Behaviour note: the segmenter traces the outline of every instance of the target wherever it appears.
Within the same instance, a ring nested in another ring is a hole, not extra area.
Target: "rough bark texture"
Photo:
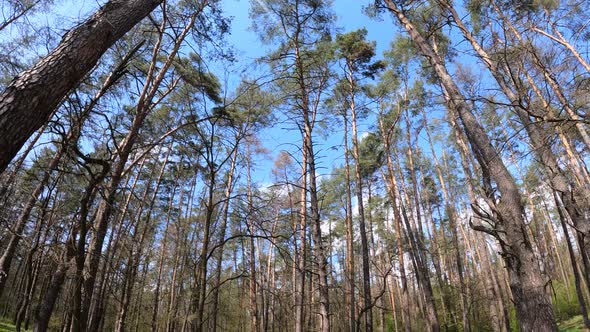
[[[517,95],[515,91],[519,91],[516,80],[512,80],[512,87],[505,81],[503,77],[514,77],[510,74],[510,69],[506,64],[499,66],[477,41],[463,23],[459,16],[450,3],[443,1],[444,6],[448,9],[464,36],[471,44],[492,75],[511,104],[522,123],[528,135],[530,143],[539,162],[543,165],[549,184],[558,193],[569,216],[572,220],[576,228],[583,236],[583,248],[588,249],[588,234],[590,234],[590,222],[582,211],[588,211],[590,205],[588,201],[590,194],[585,187],[568,176],[560,166],[557,157],[550,148],[550,138],[546,134],[546,128],[540,123],[531,121],[527,104],[523,105],[523,100],[530,104],[526,96]]]
[[[32,134],[44,124],[66,94],[79,83],[84,76],[95,66],[99,59],[113,44],[161,3],[161,0],[113,0],[108,2],[86,21],[66,33],[57,47],[49,54],[30,69],[19,74],[0,95],[0,160],[0,172],[4,171],[8,164]]]
[[[503,256],[509,275],[511,289],[521,330],[526,331],[557,331],[550,299],[545,290],[545,281],[542,276],[523,220],[524,209],[521,200],[520,193],[514,179],[493,147],[485,131],[477,121],[465,102],[462,94],[445,67],[443,61],[393,1],[385,0],[386,5],[408,33],[420,51],[429,61],[438,77],[450,110],[460,119],[474,153],[486,177],[495,182],[502,197],[496,204],[495,209],[498,230],[506,235],[498,238],[503,250]]]

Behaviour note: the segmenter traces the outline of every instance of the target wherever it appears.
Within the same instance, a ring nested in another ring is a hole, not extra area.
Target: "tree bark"
[[[457,217],[457,212],[453,204],[454,200],[451,193],[447,188],[446,182],[443,176],[442,169],[435,152],[429,128],[428,128],[426,115],[423,108],[421,111],[430,148],[435,167],[436,173],[440,183],[444,201],[445,201],[445,210],[449,220],[449,224],[455,256],[455,262],[459,280],[459,293],[461,304],[463,327],[464,332],[471,332],[471,325],[469,315],[469,308],[467,296],[465,293],[468,289],[466,286],[463,270],[461,251],[458,238]]]
[[[239,142],[236,138],[236,145],[232,154],[224,196],[225,201],[221,215],[221,222],[219,240],[221,244],[217,250],[215,284],[212,295],[213,299],[212,310],[212,326],[211,328],[212,332],[217,332],[218,316],[219,295],[221,284],[221,275],[224,247],[224,243],[226,235],[229,217],[230,200],[234,183],[234,172],[236,168],[238,153],[238,146]]]
[[[357,119],[357,115],[355,105],[355,86],[353,64],[349,61],[347,61],[348,74],[347,78],[349,91],[349,98],[351,117],[352,141],[355,176],[355,193],[357,198],[357,202],[359,221],[359,229],[361,241],[362,272],[363,276],[363,306],[365,326],[365,332],[373,332],[372,304],[370,270],[369,253],[369,246],[368,242],[364,209],[363,192],[363,187],[360,166],[360,159],[358,146]]]
[[[356,323],[355,278],[354,249],[354,245],[353,241],[354,231],[352,219],[353,214],[352,209],[351,182],[349,156],[348,135],[348,118],[346,112],[344,115],[344,142],[345,174],[346,208],[346,264],[345,262],[346,270],[347,286],[346,293],[348,310],[347,311],[348,316],[349,332],[356,332]]]
[[[385,128],[383,123],[382,114],[379,115],[379,127],[383,137],[384,147],[387,166],[387,177],[383,172],[382,175],[387,188],[387,191],[390,197],[394,216],[394,226],[397,249],[399,268],[400,272],[401,286],[402,287],[400,296],[402,309],[401,314],[405,332],[410,332],[412,329],[412,320],[410,316],[408,284],[407,279],[405,265],[405,252],[403,242],[402,222],[399,208],[398,207],[398,190],[391,156],[390,137],[390,132],[394,128]]]
[[[510,75],[502,74],[497,65],[464,25],[459,16],[451,4],[445,1],[441,1],[449,11],[466,39],[470,42],[473,48],[484,63],[512,105],[523,125],[529,137],[530,143],[539,161],[543,165],[552,189],[558,193],[566,211],[576,227],[577,231],[584,235],[582,250],[588,250],[590,235],[590,222],[583,212],[590,209],[588,199],[590,192],[578,182],[570,181],[571,177],[567,176],[559,164],[558,159],[549,146],[549,140],[545,135],[545,130],[541,124],[531,121],[525,105],[522,105],[521,100],[527,101],[528,98],[517,95],[503,78]],[[589,276],[585,273],[586,280],[590,280]],[[510,68],[503,68],[509,72]]]
[[[100,58],[112,45],[160,4],[163,0],[111,0],[104,5],[86,21],[66,33],[57,47],[30,69],[19,74],[0,95],[0,160],[0,173],[4,170],[30,136],[46,122],[53,111],[72,88],[76,87],[83,78],[96,64]]]
[[[410,36],[420,51],[427,59],[432,66],[439,80],[452,116],[458,116],[466,133],[474,153],[482,169],[486,183],[489,190],[491,180],[495,181],[502,198],[493,206],[497,229],[493,231],[502,248],[504,260],[509,273],[510,285],[515,304],[520,327],[522,331],[553,331],[557,330],[550,299],[545,289],[546,283],[543,279],[523,220],[524,208],[521,201],[520,193],[514,179],[504,164],[500,156],[494,148],[484,129],[478,122],[466,103],[464,97],[448,72],[443,61],[400,9],[393,0],[384,0],[387,6]]]
[[[302,144],[301,180],[300,195],[300,208],[299,215],[300,219],[299,224],[299,250],[296,282],[295,303],[295,332],[303,332],[305,328],[305,309],[304,305],[305,299],[306,264],[307,254],[306,252],[307,215],[307,154],[306,141],[304,140]]]
[[[581,287],[581,278],[579,274],[578,265],[576,259],[575,253],[571,242],[568,230],[566,218],[562,210],[562,205],[556,192],[553,193],[556,206],[560,220],[567,246],[574,278],[576,293],[578,300],[585,327],[590,329],[590,321],[588,315],[586,304],[584,297],[583,291]]]

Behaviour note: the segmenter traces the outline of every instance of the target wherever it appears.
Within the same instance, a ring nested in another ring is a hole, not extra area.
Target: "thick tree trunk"
[[[58,265],[57,270],[53,273],[49,287],[39,307],[36,317],[36,323],[34,329],[35,332],[46,332],[49,325],[50,318],[53,312],[54,307],[64,282],[69,265],[69,263],[62,263]]]
[[[50,163],[42,178],[26,203],[17,220],[14,231],[7,248],[0,259],[0,295],[1,297],[6,278],[4,277],[8,274],[13,256],[27,222],[38,198],[49,182],[53,172],[58,166],[64,154],[71,143],[77,145],[83,125],[86,120],[97,103],[114,84],[122,77],[124,69],[131,58],[142,44],[141,42],[127,54],[106,79],[101,87],[93,97],[88,104],[77,118],[73,120],[70,128],[61,143],[59,144],[58,149]]]
[[[567,178],[563,173],[557,162],[557,158],[550,149],[543,134],[545,130],[538,124],[534,123],[530,120],[526,109],[521,106],[521,98],[515,93],[503,78],[510,75],[500,72],[497,65],[478,42],[461,21],[458,14],[451,5],[447,4],[447,7],[458,25],[464,36],[472,45],[477,54],[487,67],[505,95],[513,105],[519,105],[514,107],[528,134],[533,148],[548,173],[551,184],[562,194],[568,191],[568,183],[574,190],[569,195],[573,196],[588,197],[590,193],[586,192],[586,189],[572,181],[568,182]],[[585,226],[589,221],[578,219],[582,216],[573,215],[572,218],[576,224],[580,227],[588,229],[590,226]],[[587,210],[588,206],[580,206],[580,210]],[[586,203],[581,198],[577,204]],[[543,73],[547,76],[552,76],[545,72]],[[568,209],[566,203],[566,208],[569,212],[572,208]],[[510,71],[506,67],[504,71]]]
[[[99,59],[112,45],[160,4],[162,0],[111,0],[83,23],[66,33],[58,46],[49,54],[30,69],[18,75],[0,95],[0,160],[0,172],[4,171],[9,163],[30,136],[45,123],[52,112],[71,89],[77,86],[84,76],[95,66]]]
[[[36,144],[41,137],[44,133],[49,123],[41,126],[41,127],[33,138],[29,140],[29,142],[24,150],[19,157],[14,163],[9,174],[0,174],[0,202],[2,205],[7,204],[7,199],[9,195],[9,190],[14,187],[17,183],[17,177],[30,153],[35,148]],[[50,118],[54,115],[52,114],[47,118]],[[0,212],[3,210],[0,208]]]
[[[498,288],[498,284],[496,274],[492,267],[491,261],[485,241],[480,233],[475,233],[473,236],[477,244],[476,251],[479,261],[483,262],[483,268],[484,272],[489,274],[491,278],[486,278],[486,291],[488,295],[493,301],[492,305],[494,312],[490,314],[494,331],[498,331],[503,332],[510,331],[510,325],[508,319],[505,315],[506,311],[502,295]],[[458,127],[453,118],[449,118],[460,156],[462,168],[467,180],[467,193],[471,204],[477,202],[476,192],[473,185],[474,181],[470,165],[474,163],[469,158],[467,145],[465,141],[464,134]]]
[[[485,131],[478,122],[466,103],[464,97],[448,72],[441,59],[399,8],[393,0],[385,0],[388,7],[408,33],[418,48],[431,64],[438,77],[450,110],[459,117],[466,132],[474,153],[480,164],[486,181],[494,180],[502,197],[497,204],[495,210],[498,221],[497,226],[502,234],[496,233],[498,238],[501,242],[504,258],[509,274],[510,286],[515,304],[521,330],[526,331],[553,331],[557,330],[550,299],[545,289],[546,283],[541,274],[523,219],[524,210],[518,188],[515,181],[491,143]]]
[[[549,146],[549,140],[545,134],[545,130],[541,124],[532,122],[527,111],[522,105],[521,100],[528,100],[517,95],[514,90],[518,91],[519,89],[512,89],[504,79],[508,75],[502,74],[497,65],[464,25],[455,9],[448,2],[443,2],[453,17],[464,36],[470,43],[480,58],[485,64],[507,98],[514,107],[515,111],[522,123],[529,137],[530,143],[541,164],[543,165],[551,186],[559,195],[565,209],[575,225],[577,230],[587,237],[590,235],[590,220],[587,219],[583,211],[588,211],[590,207],[588,200],[590,193],[585,187],[578,182],[571,180],[567,180],[573,178],[567,176],[558,163],[558,159]],[[582,249],[587,250],[589,245],[587,238]],[[584,273],[586,280],[590,280],[588,275]],[[509,71],[509,67],[503,70]]]

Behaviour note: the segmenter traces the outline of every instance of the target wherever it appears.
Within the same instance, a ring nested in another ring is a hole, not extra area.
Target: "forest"
[[[333,331],[464,331],[590,331],[590,119],[590,0],[204,0],[4,0],[0,2],[0,331],[72,332]]]

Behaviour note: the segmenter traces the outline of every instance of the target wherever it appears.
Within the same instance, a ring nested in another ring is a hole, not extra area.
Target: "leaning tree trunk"
[[[136,113],[128,133],[119,144],[118,160],[113,168],[110,182],[107,187],[105,196],[99,205],[95,225],[95,232],[89,246],[86,260],[87,274],[84,283],[85,296],[82,308],[82,320],[87,320],[93,295],[103,245],[119,186],[123,178],[124,170],[140,131],[148,114],[154,105],[154,99],[166,74],[171,66],[183,41],[195,23],[197,16],[208,2],[203,0],[202,7],[191,15],[190,19],[176,39],[173,46],[161,67],[157,70],[157,60],[160,54],[160,50],[163,33],[160,34],[153,49],[152,57],[146,80],[137,102]],[[159,30],[163,31],[165,21]]]
[[[0,259],[0,296],[2,295],[5,284],[6,278],[9,272],[13,256],[21,238],[21,234],[24,230],[38,198],[47,186],[53,173],[57,168],[63,156],[67,151],[70,144],[77,144],[82,130],[83,125],[98,102],[107,92],[123,75],[126,67],[129,61],[143,43],[140,43],[130,51],[112,71],[106,79],[101,87],[86,106],[79,116],[73,120],[70,128],[64,137],[41,179],[32,193],[20,214],[14,227],[14,233],[11,237],[8,245]]]
[[[52,112],[71,89],[77,86],[82,79],[96,64],[100,58],[112,45],[160,4],[163,0],[111,0],[83,23],[66,33],[56,48],[30,69],[17,75],[0,95],[0,164],[0,173],[4,170],[30,136],[46,122]]]
[[[414,193],[413,197],[415,210],[416,229],[414,231],[408,223],[408,231],[410,239],[415,245],[416,253],[415,257],[417,266],[417,277],[418,283],[424,294],[426,314],[431,331],[440,331],[440,325],[436,308],[435,300],[428,268],[427,265],[427,250],[424,238],[424,231],[422,227],[421,207],[415,167],[413,153],[410,128],[411,124],[408,114],[407,108],[404,113],[406,124],[406,137],[408,146],[407,151],[407,167],[409,167],[410,175],[411,189]]]
[[[471,331],[471,326],[469,314],[469,306],[466,292],[468,288],[466,285],[463,270],[461,251],[458,238],[457,215],[458,215],[455,207],[452,202],[454,202],[454,197],[452,197],[452,193],[447,188],[446,182],[443,176],[441,166],[436,155],[433,144],[429,128],[426,124],[427,122],[425,111],[422,109],[422,114],[425,125],[425,129],[435,167],[436,172],[439,182],[445,203],[445,209],[449,222],[449,226],[452,237],[451,239],[456,262],[455,262],[459,280],[459,294],[461,305],[463,325],[463,330],[467,332]]]
[[[443,61],[400,9],[393,0],[385,0],[386,5],[409,34],[417,47],[431,64],[438,78],[444,93],[450,111],[457,115],[461,122],[469,140],[473,151],[484,173],[484,179],[489,185],[492,179],[496,184],[502,199],[493,207],[498,229],[488,231],[495,234],[501,244],[510,281],[510,287],[514,300],[520,327],[522,331],[556,331],[557,327],[555,321],[550,299],[545,290],[546,283],[542,276],[523,220],[524,208],[521,201],[520,193],[515,181],[490,141],[484,129],[477,121],[466,102],[464,97],[448,72]]]
[[[389,133],[393,130],[393,127],[389,128],[385,128],[383,118],[382,109],[378,119],[379,127],[381,132],[384,145],[384,151],[386,158],[387,177],[384,172],[381,173],[386,184],[387,191],[390,197],[391,201],[394,218],[393,222],[394,226],[395,238],[397,249],[401,287],[400,298],[401,296],[401,313],[402,323],[405,332],[409,332],[413,329],[410,314],[408,285],[405,267],[404,248],[402,231],[403,225],[402,226],[400,211],[398,207],[398,194],[397,187],[391,154],[390,137]]]
[[[581,250],[587,250],[590,231],[590,222],[581,211],[588,211],[590,205],[588,201],[590,194],[585,187],[568,176],[558,163],[558,159],[549,146],[549,140],[545,133],[545,129],[542,124],[531,121],[527,109],[523,106],[521,100],[528,100],[515,92],[520,90],[517,86],[517,82],[513,80],[513,87],[509,86],[503,77],[514,77],[509,75],[510,71],[506,64],[502,65],[504,73],[498,65],[479,43],[463,23],[460,17],[451,4],[445,1],[441,1],[451,14],[464,36],[471,44],[478,56],[484,63],[512,105],[516,105],[514,109],[528,134],[530,143],[544,169],[552,189],[558,193],[566,211],[573,222],[577,231],[581,233],[585,239]],[[590,280],[588,274],[584,273],[586,280]]]

